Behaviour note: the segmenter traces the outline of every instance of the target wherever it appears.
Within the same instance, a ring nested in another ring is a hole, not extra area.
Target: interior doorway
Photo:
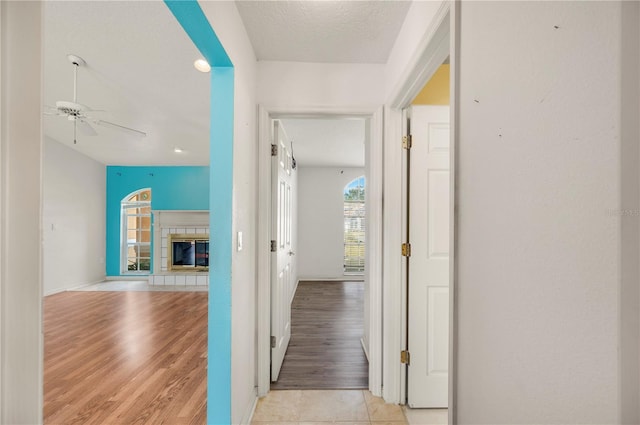
[[[365,353],[365,279],[366,259],[365,146],[367,142],[366,119],[358,117],[332,117],[328,118],[286,118],[273,120],[272,169],[272,209],[271,244],[273,248],[271,268],[271,389],[368,389],[368,365]]]
[[[399,346],[385,348],[392,362],[395,356],[401,366],[385,375],[385,382],[399,382],[398,386],[385,386],[385,400],[420,408],[449,408],[449,420],[454,419],[455,301],[455,132],[456,102],[455,81],[457,9],[453,6],[441,9],[434,23],[434,30],[425,37],[424,47],[416,53],[416,64],[410,71],[405,84],[393,95],[388,117],[393,134],[403,137],[403,149],[385,156],[391,165],[385,172],[391,186],[402,187],[401,196],[392,195],[390,201],[403,204],[399,218],[393,213],[389,221],[402,221],[400,238],[385,231],[385,241],[406,245],[398,268],[385,266],[385,281],[398,277],[402,278],[401,300],[396,300],[396,291],[390,291],[390,304],[401,303]],[[439,116],[428,118],[423,117],[422,108],[440,108]],[[390,325],[395,324],[393,304],[385,313]],[[425,101],[425,97],[446,96],[446,101]],[[439,90],[434,90],[432,80],[438,80]]]
[[[264,159],[262,152],[269,155],[260,171],[261,181],[268,165],[272,184],[268,191],[269,199],[259,199],[259,205],[269,204],[269,218],[261,217],[259,233],[275,251],[264,256],[259,252],[259,269],[265,266],[270,279],[259,283],[258,316],[267,319],[267,325],[259,329],[259,395],[266,394],[270,389],[313,388],[370,388],[372,322],[378,322],[380,306],[376,308],[376,319],[371,313],[372,293],[379,293],[380,272],[372,273],[380,264],[379,244],[381,216],[376,210],[382,206],[376,202],[354,205],[356,192],[367,193],[373,180],[373,193],[381,189],[381,166],[374,172],[367,160],[380,145],[382,128],[372,129],[380,123],[381,113],[276,113],[261,112],[260,161]],[[292,190],[290,199],[286,195],[289,185],[276,176],[280,169],[286,175],[290,169]],[[262,291],[271,300],[268,306],[260,303]],[[291,219],[291,240],[289,245],[286,221]],[[368,243],[371,230],[374,236],[374,245]],[[280,285],[282,280],[292,279],[290,285]],[[289,351],[282,344],[290,339]],[[280,266],[290,261],[289,269]],[[269,345],[261,343],[260,334]],[[355,226],[350,232],[347,224]]]

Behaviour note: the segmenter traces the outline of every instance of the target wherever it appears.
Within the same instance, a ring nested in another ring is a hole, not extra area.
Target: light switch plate
[[[242,251],[243,247],[243,235],[241,231],[238,231],[237,234],[237,251]]]

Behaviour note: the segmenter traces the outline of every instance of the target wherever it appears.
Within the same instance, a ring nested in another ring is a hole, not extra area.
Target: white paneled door
[[[409,228],[409,241],[411,245],[411,256],[409,261],[408,306],[408,345],[410,356],[410,363],[407,369],[408,389],[408,406],[419,408],[443,408],[448,406],[449,291],[450,179],[449,175],[450,163],[449,106],[413,106],[410,111],[410,124],[412,136],[412,145],[410,153]]]
[[[272,157],[272,215],[273,219],[271,232],[272,246],[271,285],[271,379],[274,383],[278,377],[291,336],[291,304],[294,288],[292,273],[293,239],[293,199],[294,193],[292,173],[292,156],[288,139],[280,121],[275,120],[273,130],[273,143],[278,151]]]

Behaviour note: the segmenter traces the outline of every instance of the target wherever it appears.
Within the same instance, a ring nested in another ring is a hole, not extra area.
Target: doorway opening
[[[271,303],[258,303],[259,329],[259,395],[264,395],[271,389],[300,388],[371,388],[373,382],[379,382],[379,372],[371,379],[372,361],[380,362],[377,332],[381,329],[371,314],[373,302],[378,313],[381,308],[379,301],[381,273],[371,271],[380,265],[381,202],[360,202],[358,214],[350,218],[361,229],[355,259],[358,263],[347,269],[345,265],[347,242],[345,238],[346,219],[345,206],[351,199],[344,199],[350,183],[355,182],[353,189],[363,193],[367,181],[367,194],[381,190],[381,111],[320,113],[310,111],[278,112],[260,109],[260,176],[273,176],[273,183],[267,194],[273,193],[273,201],[267,196],[259,197],[259,205],[270,205],[270,217],[261,217],[258,234],[276,248],[275,254],[258,252],[259,269],[272,278],[259,283],[258,300],[262,300],[261,291]],[[277,198],[290,187],[272,171],[272,157],[274,170],[287,171],[282,159],[290,155],[292,163],[291,246],[283,257],[279,252],[283,247],[280,221],[287,223],[287,194],[282,200]],[[292,292],[283,297],[280,291],[291,286]],[[289,279],[289,270],[293,284],[281,284],[282,279]],[[290,264],[289,269],[278,262],[281,257]],[[276,147],[271,158],[271,140]],[[374,325],[378,330],[372,339]]]
[[[427,408],[446,409],[448,405],[449,346],[450,249],[451,211],[450,142],[450,92],[449,63],[447,58],[404,112],[406,122],[406,136],[409,141],[404,149],[405,201],[404,230],[408,252],[405,258],[405,301],[406,307],[405,334],[406,344],[405,351],[410,359],[406,365],[406,404],[412,408]]]
[[[362,341],[364,337],[365,257],[365,221],[364,184],[366,171],[365,146],[367,142],[366,118],[308,118],[287,117],[273,120],[272,183],[272,213],[271,240],[275,242],[271,266],[271,375],[271,389],[368,389],[368,365]]]

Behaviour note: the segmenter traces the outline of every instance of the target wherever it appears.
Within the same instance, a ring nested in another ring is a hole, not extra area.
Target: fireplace
[[[167,260],[167,269],[172,271],[179,270],[202,271],[208,271],[209,267],[209,242],[208,235],[198,234],[169,234],[167,240],[168,251]]]

